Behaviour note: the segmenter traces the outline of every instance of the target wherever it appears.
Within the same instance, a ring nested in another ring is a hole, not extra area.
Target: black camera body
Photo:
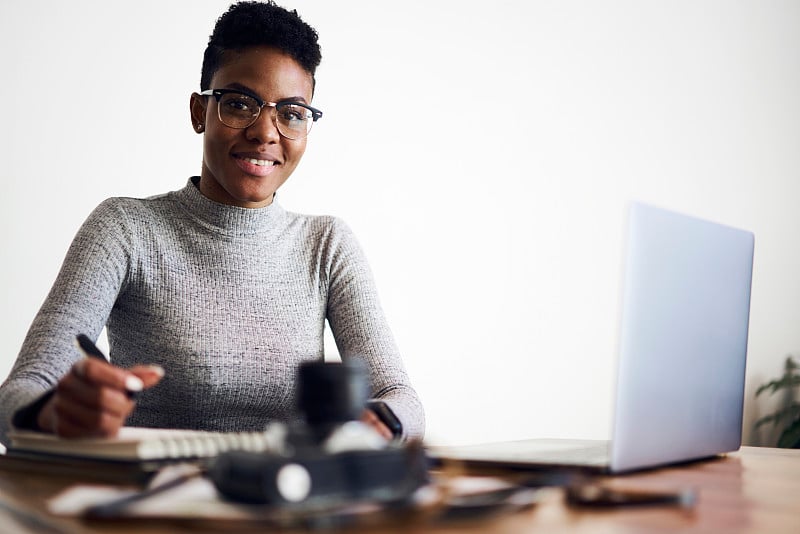
[[[238,502],[302,508],[331,506],[362,501],[385,503],[406,501],[428,481],[428,461],[421,443],[402,443],[399,439],[388,442],[358,420],[366,406],[369,393],[365,367],[357,359],[341,363],[312,362],[301,365],[299,373],[298,403],[305,420],[297,424],[273,423],[268,430],[276,437],[277,447],[267,452],[230,451],[220,455],[210,467],[209,475],[219,492],[225,497]],[[380,403],[370,406],[398,437],[401,430],[398,422],[387,406]]]

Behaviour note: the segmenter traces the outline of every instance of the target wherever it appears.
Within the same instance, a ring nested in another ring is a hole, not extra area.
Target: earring
[[[197,132],[199,133],[203,132],[204,128],[204,125],[202,124],[197,124],[195,127]]]

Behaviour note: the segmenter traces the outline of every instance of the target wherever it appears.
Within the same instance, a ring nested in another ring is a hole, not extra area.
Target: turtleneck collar
[[[245,208],[218,203],[202,195],[197,185],[200,177],[191,177],[184,188],[173,193],[192,217],[215,230],[228,235],[242,236],[265,232],[271,229],[277,229],[286,212],[275,200],[268,206],[261,208]]]

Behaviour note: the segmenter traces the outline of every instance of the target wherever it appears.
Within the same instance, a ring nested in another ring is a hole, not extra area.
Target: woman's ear
[[[190,97],[190,116],[193,129],[198,133],[204,132],[205,126],[207,103],[207,99],[197,93],[193,93]]]

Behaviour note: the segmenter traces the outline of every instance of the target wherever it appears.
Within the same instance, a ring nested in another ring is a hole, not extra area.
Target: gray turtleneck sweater
[[[99,205],[77,233],[54,285],[32,325],[10,375],[0,389],[0,441],[6,443],[12,415],[52,388],[80,356],[74,345],[75,335],[82,332],[95,339],[106,325],[112,363],[123,368],[138,364],[160,364],[167,373],[159,384],[142,395],[127,425],[230,431],[260,430],[269,422],[295,419],[296,368],[302,361],[322,359],[324,323],[327,318],[342,358],[362,358],[368,366],[373,398],[384,400],[401,421],[406,437],[421,437],[424,430],[423,407],[409,380],[381,308],[367,262],[350,229],[334,217],[300,215],[286,211],[276,203],[257,210],[222,205],[203,197],[192,180],[181,190],[146,199],[112,198]]]

